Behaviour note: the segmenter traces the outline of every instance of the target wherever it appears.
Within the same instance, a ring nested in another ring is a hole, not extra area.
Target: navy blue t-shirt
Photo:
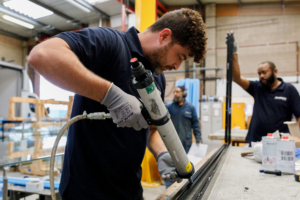
[[[246,139],[247,142],[256,141],[261,141],[262,137],[267,135],[267,133],[272,133],[276,131],[287,133],[289,132],[287,125],[282,123],[291,120],[293,113],[296,117],[300,117],[300,97],[298,92],[294,86],[288,83],[283,82],[282,78],[278,78],[282,83],[276,88],[272,90],[267,89],[263,87],[259,81],[250,81],[250,86],[246,91],[254,97],[254,104],[253,113],[248,133]]]
[[[80,200],[84,199],[119,200],[133,200],[141,197],[143,191],[140,183],[142,171],[141,170],[141,165],[145,151],[147,141],[148,129],[143,129],[137,132],[132,128],[119,128],[113,123],[111,119],[105,120],[82,120],[75,123],[69,128],[65,153],[61,183],[60,184],[60,193],[63,195],[67,188],[69,199]],[[76,32],[67,32],[61,33],[56,36],[65,40],[84,66],[94,73],[107,80],[112,82],[124,91],[130,95],[130,92],[127,86],[127,81],[132,75],[130,68],[130,59],[136,57],[149,69],[150,62],[144,54],[135,28],[131,28],[125,33],[102,27],[84,29]],[[82,114],[85,110],[87,113],[100,112],[104,112],[109,113],[106,107],[98,102],[77,94],[76,93],[74,100],[71,117]],[[155,75],[157,88],[161,91],[161,96],[163,99],[166,82],[164,75]]]

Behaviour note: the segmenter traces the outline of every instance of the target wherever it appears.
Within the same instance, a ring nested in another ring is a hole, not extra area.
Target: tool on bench
[[[278,170],[273,171],[271,170],[260,170],[261,173],[270,174],[274,174],[278,176],[281,176],[282,172]]]
[[[242,157],[249,156],[253,156],[253,152],[242,152],[241,155]]]

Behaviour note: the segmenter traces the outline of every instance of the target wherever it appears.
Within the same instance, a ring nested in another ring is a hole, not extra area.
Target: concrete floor
[[[156,188],[148,188],[144,187],[143,189],[144,189],[143,197],[144,195],[144,200],[152,200],[156,199],[159,195],[165,191],[166,189],[165,185],[162,185]]]
[[[156,188],[149,188],[145,187],[143,188],[144,192],[143,194],[144,200],[153,200],[157,198],[160,194],[164,192],[166,188],[165,185],[162,185]],[[25,198],[20,199],[22,200],[36,200],[38,199],[38,195],[32,195]],[[17,177],[16,174],[12,174],[16,177]],[[22,174],[21,178],[23,176]]]
[[[148,188],[144,187],[144,192],[143,197],[144,195],[144,200],[153,200],[157,198],[160,194],[164,192],[166,188],[165,185],[162,185],[156,188]],[[220,143],[212,143],[208,144],[207,154],[211,151],[216,148],[219,148],[222,144],[220,140]],[[17,172],[8,172],[8,176],[19,177],[24,177],[24,174],[21,174]],[[36,200],[38,197],[38,195],[34,195],[30,196],[25,198],[25,199],[23,198],[22,200]],[[2,172],[0,169],[0,177],[2,176]],[[31,178],[35,178],[35,176],[30,176]],[[36,178],[40,178],[42,177],[38,177]]]
[[[164,192],[166,188],[165,185],[162,185],[156,188],[149,188],[145,187],[143,188],[144,190],[143,197],[144,195],[144,200],[153,200],[157,197],[162,193]],[[18,172],[8,172],[7,174],[8,176],[17,177],[24,177],[25,175]],[[22,200],[34,200],[38,199],[38,195],[32,195],[25,198],[20,199]],[[34,176],[30,175],[30,178],[42,178],[39,176]],[[0,169],[0,176],[1,178],[3,173]],[[1,197],[0,199],[1,200]]]
[[[143,188],[144,190],[144,195],[143,193],[144,199],[145,200],[153,200],[157,198],[160,194],[164,192],[166,188],[164,187],[166,186],[162,185],[156,188]],[[34,200],[38,199],[38,195],[32,195],[25,198],[20,199],[22,200]]]

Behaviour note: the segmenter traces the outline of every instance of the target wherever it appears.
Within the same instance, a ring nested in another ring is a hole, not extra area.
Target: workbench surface
[[[231,140],[243,142],[245,142],[245,139],[247,135],[248,131],[248,129],[232,129],[231,132]],[[208,138],[212,140],[224,140],[225,134],[225,130],[223,129],[220,130],[215,132],[208,135]]]
[[[283,200],[300,199],[300,182],[296,182],[293,175],[285,175],[279,176],[261,173],[258,171],[263,168],[261,164],[249,158],[241,157],[241,152],[251,152],[253,148],[241,147],[230,147],[221,162],[222,162],[217,171],[205,195],[204,199],[215,200],[226,200],[241,199],[252,200],[256,199],[263,200]]]

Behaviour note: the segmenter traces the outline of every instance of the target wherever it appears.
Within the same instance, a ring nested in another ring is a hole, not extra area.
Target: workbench
[[[263,168],[261,164],[249,158],[241,157],[241,153],[252,151],[252,148],[242,147],[230,147],[224,157],[212,181],[209,186],[203,199],[214,200],[230,200],[234,199],[253,200],[257,199],[262,200],[285,200],[300,199],[300,182],[296,182],[293,175],[285,175],[279,176],[261,173],[258,171]]]
[[[222,158],[220,164],[216,170],[216,172],[210,180],[210,183],[207,188],[202,197],[202,199],[209,200],[233,200],[237,199],[250,200],[287,200],[300,199],[300,182],[295,181],[294,175],[283,174],[282,176],[260,173],[259,170],[264,169],[261,164],[248,157],[241,157],[241,152],[251,152],[253,148],[245,147],[230,146]],[[156,200],[166,200],[177,199],[173,196],[184,186],[187,181],[185,178],[181,183],[175,183],[160,195]],[[213,154],[216,150],[211,152],[194,167],[198,170]],[[195,191],[198,189],[199,185],[190,191],[186,199],[191,199],[195,195]]]
[[[232,146],[239,146],[239,143],[244,143],[246,142],[246,138],[248,131],[248,129],[232,129],[231,132],[231,136]],[[225,136],[225,130],[223,129],[220,130],[215,132],[208,135],[208,138],[212,140],[224,140]]]

